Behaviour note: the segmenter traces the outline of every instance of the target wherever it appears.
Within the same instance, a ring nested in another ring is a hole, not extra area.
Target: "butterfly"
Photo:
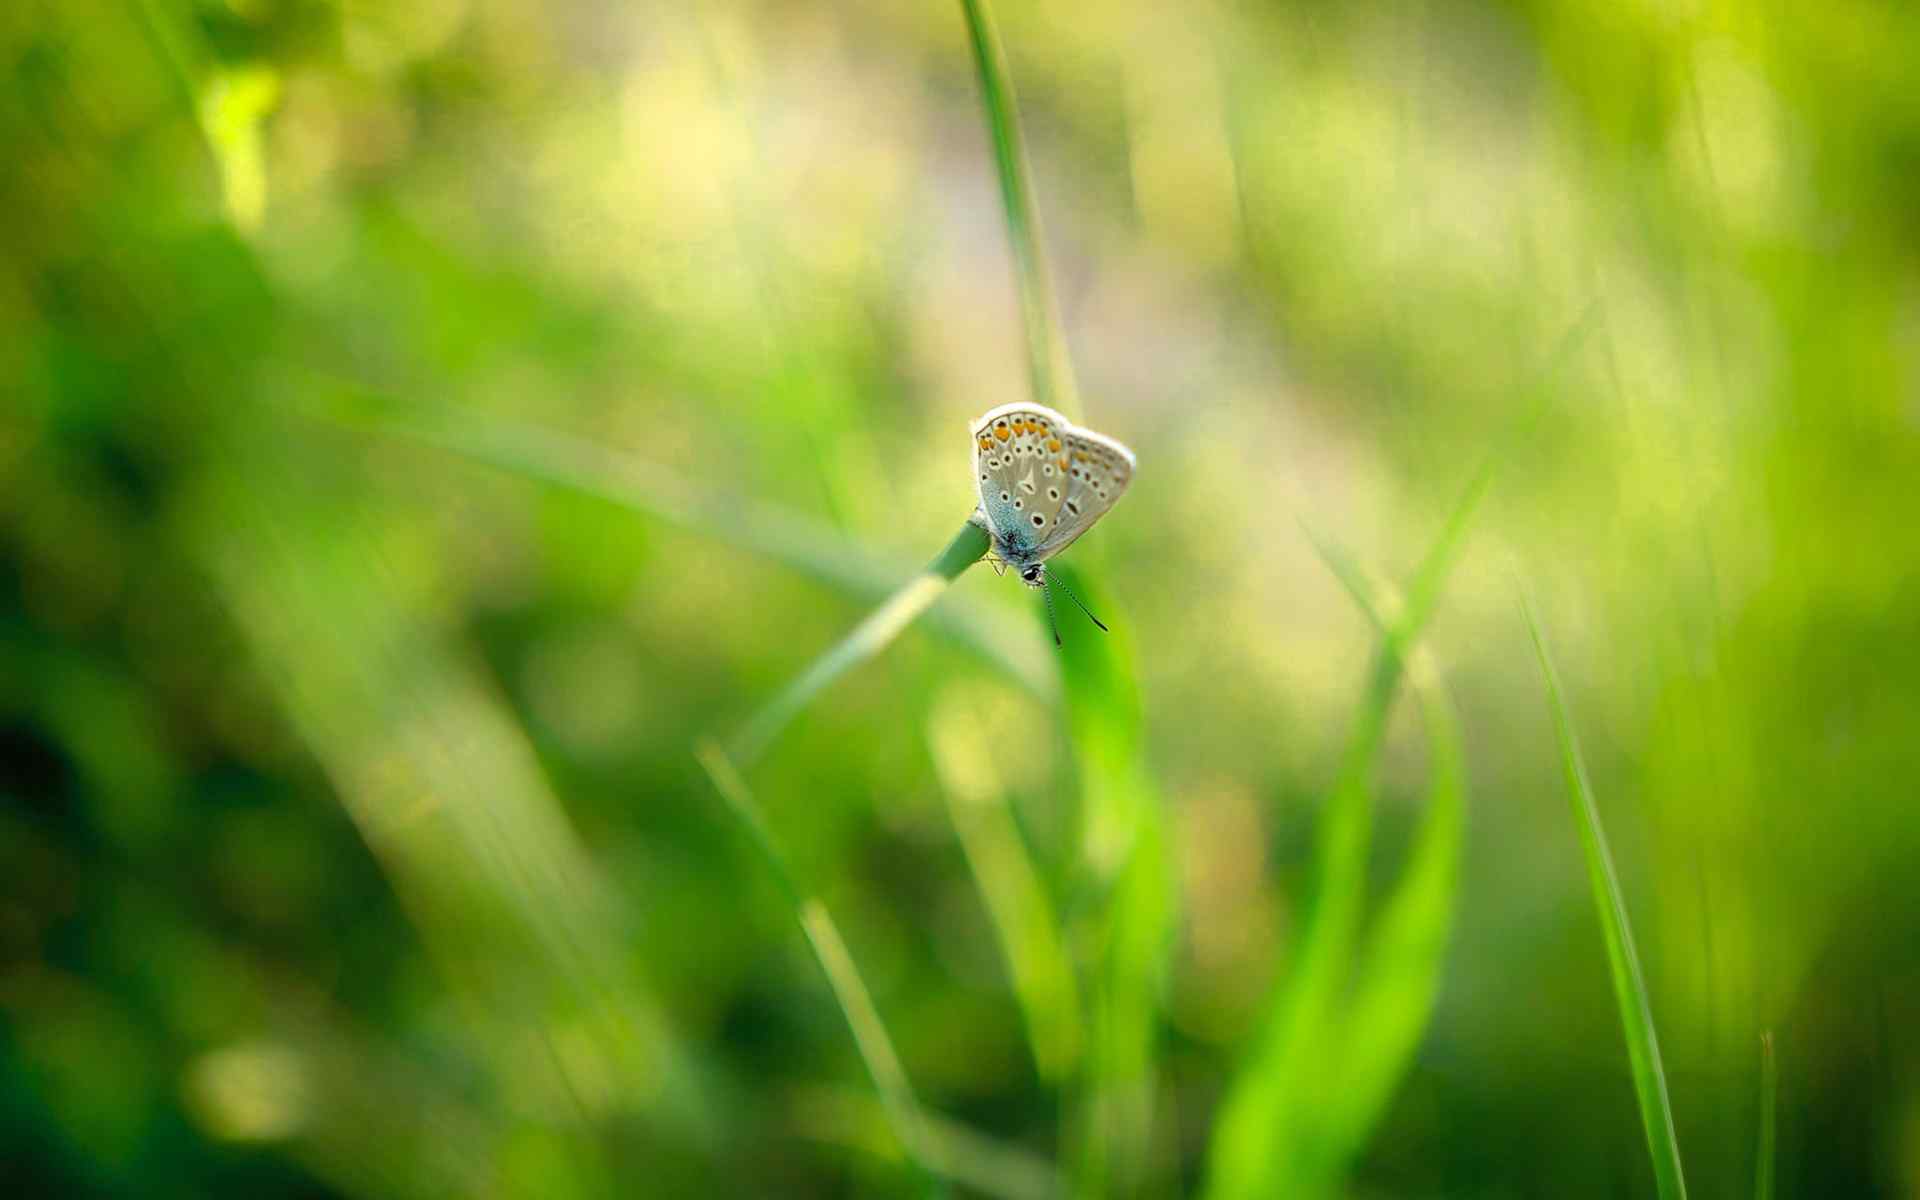
[[[1045,563],[1070,545],[1113,506],[1131,483],[1136,458],[1126,446],[1104,435],[1075,426],[1057,412],[1037,404],[1015,403],[993,408],[972,425],[973,463],[980,503],[971,521],[989,532],[994,556],[1030,587],[1044,589],[1055,642],[1059,645]],[[1068,595],[1086,612],[1085,606],[1069,590]],[[1107,626],[1086,613],[1104,631]]]

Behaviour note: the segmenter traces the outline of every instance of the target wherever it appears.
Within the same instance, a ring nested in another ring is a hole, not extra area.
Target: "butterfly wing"
[[[994,533],[1018,551],[1034,552],[1056,534],[1073,489],[1070,449],[1074,436],[1086,436],[1058,413],[1042,406],[1022,403],[1002,406],[988,412],[972,426],[974,468],[981,506]]]
[[[1113,506],[1131,483],[1135,464],[1133,453],[1121,443],[1102,434],[1069,426],[1063,439],[1064,453],[1056,456],[1063,465],[1067,486],[1048,533],[1035,549],[1035,558],[1044,561],[1065,549]]]

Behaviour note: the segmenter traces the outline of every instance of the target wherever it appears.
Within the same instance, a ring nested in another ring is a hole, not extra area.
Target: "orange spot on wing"
[[[1059,468],[1064,471],[1069,467],[1069,460],[1063,455],[1058,461]]]
[[[1004,442],[1011,436],[1008,427],[1001,425],[994,428],[994,436],[999,440]]]
[[[979,440],[979,445],[982,450],[992,450],[992,441],[989,437],[982,436]]]
[[[1048,451],[1056,453],[1060,451],[1061,445],[1057,439],[1051,440],[1047,443]]]

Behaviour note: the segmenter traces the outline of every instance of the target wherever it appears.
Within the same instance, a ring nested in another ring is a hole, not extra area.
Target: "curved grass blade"
[[[1083,1034],[1078,986],[1054,905],[1030,855],[1011,808],[1002,775],[996,768],[986,706],[949,701],[942,703],[929,724],[927,741],[952,823],[1000,945],[1040,1078],[1051,1085],[1064,1082],[1079,1064]]]
[[[1073,1116],[1073,1195],[1101,1198],[1139,1193],[1162,1165],[1153,1159],[1158,1015],[1176,916],[1165,802],[1144,757],[1144,720],[1129,629],[1118,623],[1108,635],[1087,631],[1067,641],[1061,652],[1067,723],[1081,777],[1081,886],[1089,898],[1082,957],[1092,965],[1085,989],[1089,1004],[1087,1048]],[[1094,581],[1069,567],[1054,567],[1096,612],[1114,608]]]
[[[1162,800],[1144,760],[1133,659],[1122,635],[1075,639],[1062,653],[1062,673],[1068,720],[1082,776],[1083,846],[1090,887],[1099,893],[1102,908],[1093,923],[1091,958],[1100,965],[1088,988],[1091,1016],[1081,1090],[1073,1187],[1076,1194],[1102,1197],[1133,1192],[1145,1177],[1152,1140],[1154,1033],[1175,907]],[[985,0],[961,0],[993,148],[1020,295],[1033,399],[1078,418],[1080,401],[1044,255],[1022,131],[1005,52]],[[1074,576],[1068,582],[1096,610],[1108,610],[1084,576]]]
[[[945,588],[986,553],[990,539],[984,530],[969,521],[930,564],[859,623],[843,640],[815,660],[813,664],[753,717],[735,740],[734,749],[738,760],[750,765],[761,757],[784,728],[818,694],[853,667],[874,657],[939,598]]]
[[[1400,877],[1386,901],[1361,956],[1345,1028],[1342,1082],[1326,1115],[1327,1185],[1333,1186],[1365,1144],[1408,1069],[1431,1018],[1453,922],[1464,828],[1465,798],[1464,755],[1453,705],[1428,654],[1416,652],[1407,670],[1428,734],[1429,788],[1425,810]]]
[[[1517,444],[1533,431],[1546,412],[1559,372],[1574,359],[1599,324],[1602,310],[1598,299],[1589,303],[1535,375],[1519,415],[1505,436],[1506,446],[1498,447],[1484,458],[1460,499],[1456,502],[1440,534],[1408,583],[1404,614],[1399,621],[1402,649],[1414,639],[1429,619],[1451,565],[1470,526],[1471,517],[1492,484],[1507,447]]]
[[[1033,399],[1077,419],[1079,407],[1076,385],[1040,241],[1040,224],[1029,180],[1029,169],[1022,130],[1003,47],[985,0],[961,0],[993,149],[1015,265],[1025,331]]]
[[[1375,765],[1406,660],[1405,648],[1417,642],[1475,511],[1487,491],[1497,459],[1491,455],[1460,495],[1415,578],[1423,596],[1390,625],[1382,618],[1387,609],[1348,558],[1315,539],[1329,567],[1380,631],[1380,641],[1330,801],[1321,825],[1313,899],[1294,966],[1270,1002],[1264,1030],[1222,1105],[1210,1153],[1208,1195],[1218,1200],[1279,1194],[1306,1195],[1333,1182],[1359,1143],[1354,1126],[1385,1099],[1341,1101],[1319,1090],[1346,1070],[1342,1059],[1350,1028],[1338,1013],[1354,972],[1366,889],[1366,863],[1371,843]],[[1418,857],[1401,885],[1413,889],[1403,907],[1428,906],[1402,917],[1404,953],[1412,958],[1438,918],[1442,946],[1451,911],[1452,872]],[[1458,821],[1457,734],[1431,730],[1443,743],[1434,756],[1435,794],[1420,847],[1437,861],[1458,850]],[[1368,1067],[1376,1076],[1389,1073],[1395,1054],[1383,1048],[1383,1056]],[[1390,1015],[1383,1004],[1377,1019],[1406,1023],[1407,1014]],[[1392,1078],[1374,1084],[1374,1093],[1390,1093]],[[1410,1039],[1424,1027],[1424,1008]],[[1347,1130],[1336,1138],[1331,1122]],[[1415,915],[1430,919],[1423,930]],[[1375,953],[1389,956],[1386,942]]]
[[[923,1126],[932,1139],[929,1152],[935,1167],[958,1187],[1002,1200],[1054,1200],[1062,1193],[1062,1182],[1055,1166],[1040,1155],[929,1111],[922,1111]],[[803,1136],[885,1159],[899,1160],[900,1150],[887,1131],[884,1112],[870,1096],[845,1088],[807,1088],[795,1095],[791,1106],[795,1125]]]
[[[1322,824],[1316,855],[1317,878],[1312,903],[1293,966],[1270,1002],[1264,1027],[1220,1109],[1209,1154],[1208,1197],[1225,1200],[1295,1194],[1304,1151],[1320,1139],[1313,1127],[1324,1098],[1319,1092],[1331,1073],[1333,1044],[1339,1037],[1337,1007],[1350,973],[1365,890],[1365,862],[1371,835],[1375,764],[1400,672],[1398,655],[1381,650],[1375,660]]]
[[[735,764],[720,747],[709,742],[698,749],[697,757],[717,791],[740,822],[771,869],[833,991],[901,1147],[918,1174],[931,1186],[938,1183],[929,1152],[931,1141],[902,1064],[852,956],[824,904],[801,885]]]
[[[1372,968],[1430,975],[1426,1000],[1401,1010],[1385,997],[1372,1002],[1363,983],[1359,1009],[1381,1023],[1380,1040],[1350,1063],[1337,1048],[1351,1043],[1356,1030],[1339,1015],[1356,970],[1371,841],[1375,765],[1398,684],[1506,451],[1503,444],[1487,454],[1455,502],[1409,583],[1405,602],[1394,607],[1378,596],[1351,559],[1308,530],[1324,561],[1381,634],[1368,681],[1320,829],[1313,897],[1292,969],[1270,1000],[1263,1030],[1221,1107],[1209,1153],[1207,1194],[1216,1200],[1313,1193],[1333,1186],[1385,1103],[1425,1024],[1451,914],[1460,819],[1457,736],[1443,698],[1424,700],[1433,750],[1434,793],[1418,845],[1369,954]],[[1515,441],[1534,427],[1552,394],[1552,381],[1591,333],[1599,307],[1590,304],[1533,380],[1520,415],[1503,441]],[[1347,1095],[1321,1089],[1354,1068],[1371,1074],[1366,1090]]]
[[[1405,865],[1375,924],[1357,970],[1344,1037],[1346,1055],[1338,1077],[1343,1081],[1326,1113],[1326,1170],[1315,1187],[1331,1188],[1366,1141],[1404,1074],[1432,1015],[1454,910],[1465,813],[1464,755],[1455,712],[1431,656],[1415,648],[1406,666],[1428,735],[1429,788],[1425,814],[1415,834]],[[1352,559],[1308,529],[1319,555],[1384,639],[1397,640],[1399,634],[1382,615],[1392,606],[1379,597]]]
[[[1139,813],[1133,845],[1115,879],[1089,955],[1097,965],[1092,980],[1088,1064],[1082,1083],[1079,1148],[1075,1163],[1073,1194],[1083,1197],[1123,1196],[1141,1192],[1160,1165],[1152,1160],[1155,1127],[1156,1029],[1176,913],[1166,826],[1159,793],[1141,767],[1129,767],[1115,773],[1110,780],[1135,796]]]
[[[701,491],[651,463],[554,431],[479,414],[406,405],[396,414],[391,404],[347,383],[328,381],[355,404],[303,407],[309,417],[365,432],[417,442],[549,485],[568,489],[761,555],[856,597],[886,597],[896,588],[902,569],[852,543],[834,527],[769,505]],[[1058,695],[1056,676],[1035,664],[1045,659],[1030,652],[1008,622],[990,621],[979,613],[940,610],[929,615],[933,627],[998,668],[1035,696],[1050,701]],[[1038,638],[1026,638],[1029,647],[1038,647]]]
[[[1559,742],[1568,793],[1586,859],[1596,913],[1600,921],[1658,1190],[1663,1200],[1684,1200],[1686,1191],[1666,1080],[1649,1001],[1619,881],[1597,809],[1587,769],[1565,705],[1561,685],[1533,607],[1522,594],[1522,607],[1540,664]]]

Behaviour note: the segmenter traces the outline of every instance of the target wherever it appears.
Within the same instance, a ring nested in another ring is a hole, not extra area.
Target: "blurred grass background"
[[[1539,608],[1621,879],[1694,1195],[1920,1195],[1920,290],[1920,9],[1894,2],[1073,4],[997,4],[1082,419],[1137,450],[1133,493],[1065,561],[1111,639],[1068,612],[1056,654],[1026,588],[976,569],[884,653],[818,696],[745,775],[798,892],[831,916],[900,1064],[919,1134],[899,1132],[776,878],[694,756],[732,733],[952,538],[971,506],[964,424],[1031,387],[1007,224],[961,4],[23,0],[0,17],[0,1160],[11,1194],[180,1196],[1047,1195],[1652,1195],[1656,1186],[1556,735],[1515,585]],[[1429,611],[1418,573],[1487,463],[1499,463]],[[1227,1134],[1234,1104],[1279,1115]]]

